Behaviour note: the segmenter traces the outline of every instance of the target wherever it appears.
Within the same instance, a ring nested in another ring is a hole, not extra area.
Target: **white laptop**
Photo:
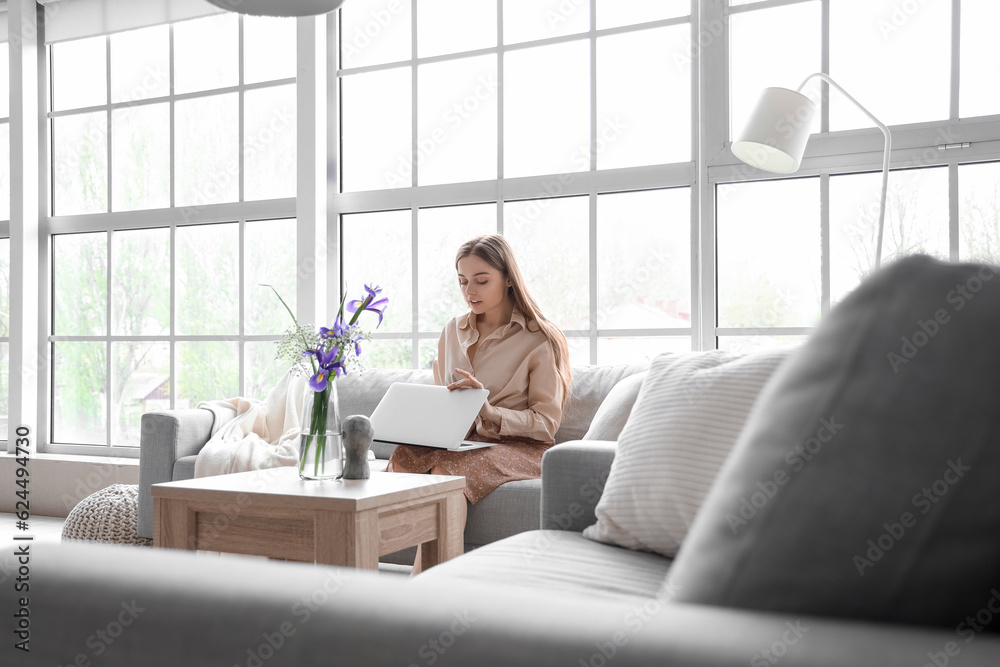
[[[496,443],[465,440],[489,393],[486,389],[467,389],[450,391],[446,386],[396,382],[392,384],[370,417],[375,441],[391,444],[415,445],[452,450],[468,450],[491,446]]]

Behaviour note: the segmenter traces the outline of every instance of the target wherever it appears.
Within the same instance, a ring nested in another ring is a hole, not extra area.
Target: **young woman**
[[[473,505],[505,482],[540,477],[542,453],[553,444],[570,386],[571,377],[566,339],[558,328],[546,319],[528,290],[509,243],[500,235],[487,235],[474,238],[460,247],[455,260],[459,285],[470,311],[449,321],[441,334],[437,358],[433,366],[435,382],[452,390],[486,388],[490,394],[467,438],[499,443],[491,447],[459,452],[400,445],[395,449],[388,464],[388,471],[466,476],[465,496]]]

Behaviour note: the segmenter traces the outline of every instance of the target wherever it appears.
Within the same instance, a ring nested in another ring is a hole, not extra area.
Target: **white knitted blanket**
[[[298,440],[302,403],[307,377],[293,375],[289,372],[285,374],[264,400],[240,397],[202,402],[197,407],[211,410],[215,415],[211,438],[198,455],[195,466],[195,478],[275,467],[296,465],[298,461]]]

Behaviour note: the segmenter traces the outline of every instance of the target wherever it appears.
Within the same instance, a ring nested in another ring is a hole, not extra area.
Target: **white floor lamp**
[[[806,77],[795,92],[785,88],[769,87],[764,90],[743,132],[732,145],[732,153],[745,163],[766,171],[785,174],[797,172],[809,135],[809,130],[816,108],[814,102],[800,92],[810,78],[819,77],[838,90],[867,115],[884,134],[884,151],[875,266],[876,270],[880,267],[891,144],[890,132],[886,126],[826,74],[818,72]]]

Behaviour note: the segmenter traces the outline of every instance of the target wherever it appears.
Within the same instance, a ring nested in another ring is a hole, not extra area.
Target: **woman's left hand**
[[[455,372],[463,376],[463,378],[446,386],[450,390],[477,389],[484,389],[483,384],[471,373],[463,369],[456,368]],[[482,419],[499,425],[501,417],[500,411],[489,403],[488,399],[483,405],[479,415]]]
[[[463,376],[463,378],[452,383],[446,386],[449,390],[464,389],[483,389],[484,387],[480,381],[474,377],[472,373],[460,368],[456,368],[455,372]]]

